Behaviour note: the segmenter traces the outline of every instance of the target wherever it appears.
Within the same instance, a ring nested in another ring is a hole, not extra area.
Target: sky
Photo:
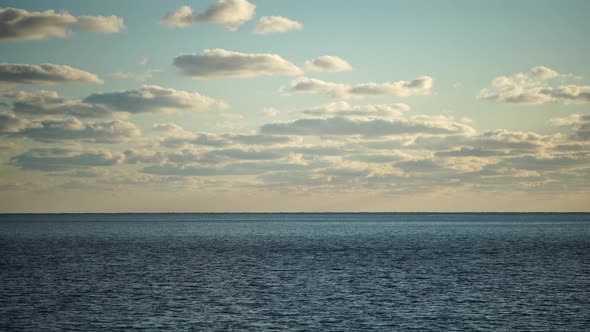
[[[0,1],[0,212],[136,212],[451,211],[590,211],[590,42],[590,2],[586,1],[294,1],[281,0],[119,1],[19,1]]]

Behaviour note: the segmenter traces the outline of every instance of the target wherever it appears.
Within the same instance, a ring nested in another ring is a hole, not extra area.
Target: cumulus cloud
[[[0,113],[0,134],[4,134],[17,132],[26,126],[28,122],[17,117],[13,114],[9,113]]]
[[[299,22],[280,16],[262,16],[252,31],[257,34],[268,34],[278,32],[285,32],[293,30],[300,30],[303,28],[303,24]]]
[[[127,72],[119,72],[111,73],[110,76],[116,79],[127,80],[133,80],[142,82],[150,79],[153,77],[153,73],[160,72],[160,70],[156,69],[149,69],[147,70],[139,73]]]
[[[352,98],[360,98],[370,96],[391,96],[404,97],[418,95],[428,95],[432,91],[433,79],[428,76],[423,76],[411,81],[403,81],[379,83],[365,83],[353,85],[347,84],[328,82],[317,79],[302,77],[293,80],[285,90],[287,91],[307,93],[320,94],[333,98],[347,99]]]
[[[265,124],[261,128],[261,132],[266,134],[283,135],[318,136],[327,135],[359,135],[367,137],[425,134],[428,135],[446,135],[460,133],[468,133],[473,131],[472,128],[463,124],[440,118],[428,118],[424,116],[420,118],[374,119],[359,119],[339,117],[301,119],[290,122]]]
[[[220,150],[214,150],[206,152],[202,157],[205,160],[201,160],[201,162],[220,162],[224,160],[232,159],[239,160],[270,160],[279,159],[283,158],[283,154],[280,154],[275,152],[244,149],[224,149]]]
[[[291,143],[293,139],[286,136],[279,136],[259,134],[237,134],[229,133],[223,134],[201,133],[193,133],[175,129],[170,136],[161,141],[164,146],[176,148],[185,145],[195,145],[215,147],[225,147],[233,145],[277,145]]]
[[[352,70],[352,66],[347,62],[341,58],[337,56],[329,56],[325,55],[305,62],[304,67],[305,71],[312,72],[337,72],[348,71]]]
[[[277,109],[272,107],[265,107],[261,112],[262,115],[269,117],[274,117],[279,115],[280,113],[281,112]]]
[[[503,166],[519,169],[539,171],[562,171],[574,168],[586,168],[590,162],[590,158],[586,155],[579,156],[573,155],[553,155],[545,156],[525,155],[523,156],[518,156],[506,159],[500,164]]]
[[[231,31],[235,31],[240,26],[251,19],[255,13],[255,5],[246,0],[217,0],[215,4],[211,5],[204,13],[195,13],[191,7],[187,6],[183,6],[174,11],[167,14],[162,18],[161,22],[169,27],[184,28],[197,23],[214,23],[222,25]]]
[[[555,118],[550,120],[550,123],[557,126],[570,127],[573,132],[570,139],[577,141],[590,141],[590,114],[574,114],[564,118]]]
[[[223,108],[227,105],[222,101],[197,93],[165,88],[153,85],[145,85],[138,89],[113,92],[92,94],[81,100],[67,100],[54,91],[24,92],[11,92],[0,94],[0,99],[6,100],[12,103],[12,110],[17,114],[35,117],[46,117],[52,115],[66,115],[78,117],[95,118],[111,116],[115,113],[127,114],[144,113],[152,113],[182,110],[194,110],[201,111],[213,107]]]
[[[402,116],[404,111],[405,112],[411,108],[406,104],[400,103],[388,104],[352,105],[346,102],[341,101],[306,109],[302,111],[303,114],[316,117],[332,117],[336,116],[343,117],[366,117],[389,118],[397,118]]]
[[[536,66],[538,67],[533,67],[530,71],[530,76],[534,77],[536,79],[541,81],[546,80],[552,78],[558,77],[559,75],[557,72],[551,69],[544,66]]]
[[[37,148],[18,155],[11,158],[11,163],[17,167],[25,170],[48,171],[60,171],[79,168],[103,166],[111,166],[122,163],[125,158],[124,153],[117,153],[104,150],[89,150],[85,151],[78,148]]]
[[[0,99],[6,100],[12,103],[12,111],[19,116],[42,118],[50,117],[56,115],[64,115],[85,118],[98,118],[111,116],[114,111],[104,106],[85,103],[78,100],[68,100],[61,96],[56,91],[46,91],[43,90],[35,92],[26,92],[22,91],[16,92],[11,92],[0,94]]]
[[[590,102],[590,86],[580,86],[572,84],[558,84],[555,79],[561,77],[562,81],[568,79],[572,75],[563,75],[549,68],[542,66],[532,68],[528,73],[519,73],[508,76],[501,76],[494,79],[488,88],[485,88],[480,91],[478,98],[484,100],[489,100],[504,103],[536,105],[549,103],[572,104],[581,104]]]
[[[102,105],[115,111],[132,113],[153,112],[162,112],[178,110],[204,110],[213,106],[219,106],[223,107],[224,103],[198,93],[194,93],[166,88],[154,85],[145,85],[138,89],[106,93],[98,93],[92,94],[82,100],[84,103]]]
[[[255,175],[273,171],[296,170],[305,169],[307,166],[282,162],[264,161],[266,162],[239,162],[219,167],[211,166],[205,166],[197,164],[182,165],[174,164],[168,164],[147,166],[139,171],[155,175],[178,176],[225,176]]]
[[[157,123],[152,126],[152,130],[162,133],[167,134],[173,135],[177,134],[181,134],[185,132],[183,128],[180,126],[176,124],[172,123]]]
[[[354,154],[347,157],[348,160],[363,162],[368,163],[389,163],[402,161],[411,158],[408,154],[403,153],[399,151],[392,151],[392,152],[376,154]]]
[[[103,33],[115,33],[125,29],[123,19],[114,15],[110,16],[74,16],[66,12],[58,13],[52,10],[48,10],[43,12],[30,12],[24,9],[12,8],[0,8],[0,40],[37,40],[55,38],[64,38],[71,34],[71,30],[79,30]]]
[[[102,84],[104,83],[97,75],[78,69],[69,66],[52,64],[22,64],[0,63],[0,88],[23,84],[52,85],[67,83],[79,83]]]
[[[3,142],[1,143],[0,144],[0,151],[5,150],[10,150],[15,148],[16,146],[16,144],[12,142]],[[2,132],[1,125],[0,126],[0,133]],[[2,116],[0,113],[0,118],[1,120]]]
[[[25,137],[43,142],[49,142],[63,140],[73,140],[77,142],[108,143],[120,143],[135,139],[141,136],[140,130],[132,123],[121,121],[102,122],[96,123],[84,123],[75,118],[64,120],[50,120],[34,122],[28,127],[22,129],[15,134],[15,136]]]
[[[205,49],[202,54],[183,54],[179,55],[174,59],[173,64],[182,71],[183,74],[195,78],[234,77],[249,77],[269,75],[296,75],[301,74],[301,69],[292,63],[275,54],[252,54],[229,51],[222,49]]]
[[[439,155],[453,156],[467,156],[502,155],[524,153],[533,153],[543,148],[549,147],[554,137],[541,135],[531,132],[512,131],[499,129],[497,130],[487,131],[477,135],[453,135],[437,137],[418,137],[411,143],[405,147],[416,149],[425,149],[438,151]]]

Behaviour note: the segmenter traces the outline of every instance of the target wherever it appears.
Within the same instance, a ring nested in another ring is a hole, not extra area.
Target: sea
[[[590,214],[564,213],[280,213],[222,214],[0,214],[0,331],[590,331]]]

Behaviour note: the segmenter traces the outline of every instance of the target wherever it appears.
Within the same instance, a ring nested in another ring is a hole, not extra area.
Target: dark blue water
[[[0,331],[96,331],[163,330],[186,331],[322,331],[394,330],[441,331],[461,330],[514,331],[590,331],[590,214],[183,214],[121,214],[111,215],[0,215]]]

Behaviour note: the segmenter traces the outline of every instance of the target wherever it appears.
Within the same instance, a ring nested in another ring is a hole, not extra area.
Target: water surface
[[[75,215],[0,215],[0,331],[96,330],[257,331],[459,330],[520,331],[581,331],[590,329],[590,214],[99,214]]]

